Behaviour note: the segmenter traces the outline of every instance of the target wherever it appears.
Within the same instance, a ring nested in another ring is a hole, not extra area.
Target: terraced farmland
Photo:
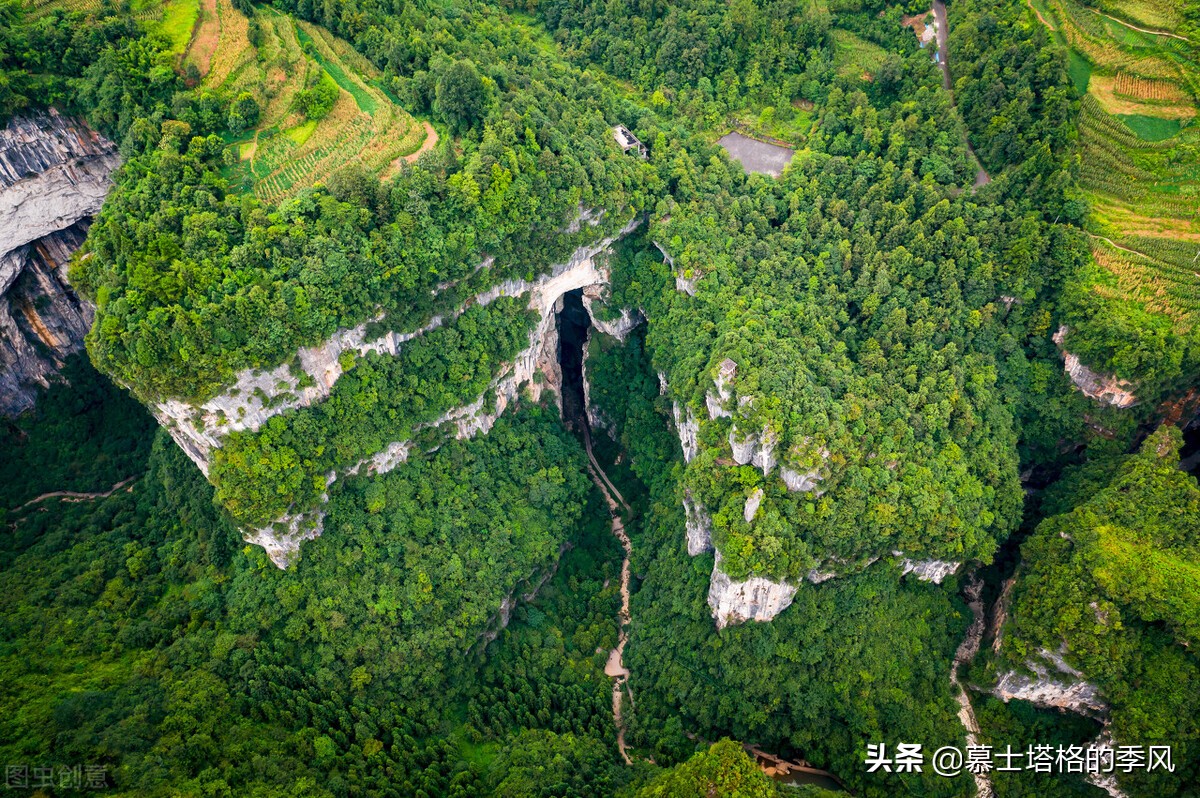
[[[1104,12],[1069,0],[1046,0],[1041,6],[1057,40],[1071,48],[1072,61],[1085,64],[1089,74],[1079,116],[1080,162],[1079,184],[1092,208],[1088,227],[1094,238],[1095,293],[1110,299],[1137,301],[1148,310],[1169,316],[1179,330],[1190,330],[1200,317],[1200,123],[1197,119],[1197,97],[1200,93],[1200,67],[1189,58],[1187,43],[1176,38],[1170,27],[1179,23],[1177,13],[1167,0],[1120,0],[1108,3]]]
[[[388,172],[397,160],[419,149],[426,137],[426,129],[393,102],[378,85],[379,73],[366,59],[321,27],[297,21],[271,9],[259,9],[250,20],[231,6],[230,0],[203,0],[201,22],[185,59],[199,70],[205,87],[234,97],[246,92],[255,98],[261,111],[257,127],[234,142],[242,159],[229,173],[262,200],[273,203],[329,177],[335,171],[348,165],[359,165],[378,173]],[[296,106],[299,93],[322,82],[336,88],[336,98],[329,112],[318,119],[310,119]]]
[[[1094,262],[1115,278],[1115,285],[1099,281],[1093,290],[1108,299],[1137,301],[1150,311],[1163,314],[1174,320],[1177,332],[1184,333],[1191,331],[1200,315],[1200,262],[1171,262],[1152,257],[1143,253],[1121,250],[1105,241],[1096,239],[1092,251]]]

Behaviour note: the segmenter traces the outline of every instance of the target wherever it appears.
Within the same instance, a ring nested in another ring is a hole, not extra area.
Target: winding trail
[[[963,592],[967,599],[973,618],[962,642],[956,651],[950,674],[951,687],[960,706],[958,716],[965,729],[968,746],[978,746],[980,729],[966,689],[959,680],[958,673],[960,667],[972,661],[978,652],[985,628],[985,615],[981,598],[983,583],[978,576],[973,574],[969,583],[964,587]],[[994,798],[995,793],[987,773],[974,773],[974,778],[977,795],[981,798]]]
[[[593,454],[589,430],[586,423],[581,425],[591,474],[595,483],[604,495],[608,506],[612,522],[612,531],[624,550],[620,582],[621,604],[618,616],[619,633],[617,646],[611,651],[605,669],[606,676],[614,679],[612,698],[613,716],[617,734],[618,747],[625,764],[630,765],[632,761],[628,754],[625,739],[625,725],[622,715],[622,687],[627,684],[630,672],[623,664],[623,652],[628,639],[628,628],[631,621],[629,584],[630,578],[630,559],[632,551],[631,542],[625,530],[620,508],[624,507],[626,512],[632,511],[600,466]],[[630,697],[632,706],[632,691]]]
[[[944,0],[933,0],[932,9],[935,19],[935,25],[938,59],[938,63],[943,76],[943,87],[950,93],[952,105],[954,103],[953,86],[949,69],[948,46],[948,32],[949,28]],[[964,131],[964,139],[968,152],[978,168],[973,187],[977,188],[991,182],[990,177],[975,154],[968,135]]]
[[[1182,35],[1171,32],[1159,30],[1142,28],[1132,24],[1124,20],[1108,14],[1094,8],[1087,9],[1098,15],[1104,17],[1132,30],[1149,35],[1161,36],[1174,38],[1186,42],[1191,42],[1188,38]]]
[[[1049,22],[1033,4],[1032,0],[1026,0],[1026,3],[1029,8],[1036,16],[1041,23],[1051,31],[1056,31],[1055,26]]]
[[[55,491],[41,494],[14,509],[21,510],[45,500],[53,498],[61,498],[67,501],[74,502],[106,498],[135,480],[137,477],[130,477],[110,487],[108,491],[96,492]]]
[[[420,156],[434,148],[437,144],[439,140],[438,134],[429,121],[423,121],[422,124],[426,133],[426,137],[418,149],[414,152],[406,156],[402,156],[399,160],[410,163],[415,162]]]
[[[1123,246],[1117,243],[1108,237],[1085,231],[1088,236],[1094,239],[1103,241],[1114,248],[1118,250],[1145,258],[1152,261],[1154,259],[1140,251]]]

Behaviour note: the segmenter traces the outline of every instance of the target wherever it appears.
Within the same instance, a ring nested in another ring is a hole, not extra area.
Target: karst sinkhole
[[[582,288],[564,293],[562,300],[562,308],[557,314],[558,356],[562,377],[562,402],[563,418],[568,427],[577,433],[584,434],[587,423],[584,390],[583,359],[591,322],[590,317],[582,302]]]

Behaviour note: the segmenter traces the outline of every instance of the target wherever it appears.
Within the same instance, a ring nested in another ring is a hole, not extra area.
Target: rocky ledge
[[[1129,381],[1095,371],[1083,364],[1077,356],[1062,347],[1069,328],[1064,325],[1051,338],[1059,346],[1064,358],[1064,369],[1072,383],[1086,396],[1101,403],[1124,409],[1134,406],[1138,401],[1134,391],[1135,385]]]
[[[98,212],[111,185],[111,174],[121,163],[114,144],[88,128],[85,123],[51,109],[16,117],[0,134],[0,414],[16,415],[32,407],[37,391],[59,370],[67,356],[83,349],[83,339],[92,322],[93,310],[69,288],[66,271],[71,255],[84,241],[91,217]]]

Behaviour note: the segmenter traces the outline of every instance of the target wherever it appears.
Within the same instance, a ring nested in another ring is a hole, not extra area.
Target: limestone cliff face
[[[739,581],[732,580],[723,570],[721,556],[718,549],[710,581],[708,601],[718,629],[747,621],[763,622],[772,620],[792,603],[797,587],[783,580],[775,581],[761,577],[752,577]]]
[[[66,271],[71,254],[81,245],[86,235],[87,221],[81,221],[61,231],[57,231],[7,253],[0,261],[0,347],[0,414],[17,415],[32,407],[38,388],[48,385],[51,377],[58,372],[67,356],[82,351],[84,338],[93,320],[93,308],[78,297],[67,282]]]
[[[487,430],[540,367],[550,388],[558,386],[554,306],[566,292],[591,286],[605,287],[610,281],[602,256],[616,239],[631,232],[638,224],[633,219],[620,233],[576,250],[570,259],[553,267],[550,273],[532,281],[508,280],[478,294],[460,308],[444,316],[436,316],[420,329],[401,333],[392,332],[367,340],[368,323],[339,331],[323,343],[298,351],[299,375],[286,363],[269,370],[247,369],[238,374],[235,383],[219,395],[196,406],[179,400],[165,400],[152,409],[156,417],[193,461],[207,476],[211,454],[232,431],[257,431],[267,420],[289,410],[310,406],[327,398],[343,372],[339,359],[345,352],[358,356],[373,352],[395,356],[405,343],[456,319],[470,305],[486,305],[501,297],[529,296],[529,307],[540,315],[527,347],[495,383],[496,405],[493,413],[483,414],[484,398],[448,414],[442,421],[456,423],[461,437]],[[541,386],[532,386],[535,393],[540,393]]]
[[[1033,672],[1032,676],[1014,671],[1003,673],[991,692],[1006,702],[1014,698],[1028,701],[1040,707],[1063,709],[1091,717],[1099,717],[1107,712],[1108,707],[1098,688],[1084,679],[1084,674],[1068,665],[1063,658],[1063,651],[1055,652],[1043,649],[1038,652],[1040,659],[1027,661],[1026,666]]]
[[[1120,379],[1113,375],[1108,375],[1097,372],[1083,364],[1076,355],[1062,347],[1068,328],[1064,325],[1053,335],[1053,341],[1059,346],[1064,358],[1064,369],[1072,382],[1084,395],[1101,403],[1124,409],[1133,406],[1139,402],[1134,392],[1135,386],[1129,381]]]
[[[110,175],[120,162],[114,145],[81,123],[52,109],[15,118],[0,134],[0,414],[16,415],[31,407],[39,387],[45,386],[67,356],[81,350],[93,317],[92,308],[78,297],[67,282],[66,270],[71,254],[83,243],[91,217],[99,210],[111,185]]]
[[[153,410],[158,420],[207,476],[211,454],[233,430],[256,430],[270,418],[290,409],[308,406],[327,398],[342,373],[339,357],[345,352],[396,354],[405,343],[452,320],[465,311],[466,305],[445,317],[436,317],[421,329],[367,340],[367,324],[339,331],[321,345],[299,351],[298,362],[307,379],[292,373],[287,364],[266,371],[244,370],[232,388],[197,407],[175,399],[162,402]],[[488,390],[475,401],[449,410],[419,429],[437,428],[461,440],[489,432],[501,414],[516,403],[524,389],[535,402],[547,388],[557,393],[561,383],[555,315],[566,292],[587,288],[595,303],[610,280],[605,257],[614,241],[637,227],[635,218],[616,235],[576,250],[568,261],[554,266],[549,273],[533,281],[515,280],[503,282],[475,296],[467,303],[485,305],[499,298],[528,296],[528,307],[538,315],[538,321],[530,333],[527,347],[501,369]],[[301,543],[322,534],[324,512],[319,508],[300,508],[264,527],[246,531],[246,541],[263,547],[277,567],[285,568],[296,558]],[[327,485],[342,476],[361,473],[384,474],[406,461],[412,446],[411,441],[394,441],[380,452],[344,470],[327,474]],[[635,318],[634,312],[625,312],[620,318]]]
[[[689,555],[695,557],[702,553],[713,551],[711,521],[704,506],[695,499],[689,489],[685,489],[683,503],[685,512],[687,549]]]
[[[903,553],[895,550],[892,555],[901,558],[900,563],[902,575],[913,574],[918,580],[941,584],[945,578],[955,573],[963,563],[954,561],[945,561],[933,559],[923,560],[914,560],[903,557]]]
[[[789,492],[812,492],[816,497],[823,494],[822,482],[829,477],[828,462],[832,453],[808,438],[779,453],[778,438],[772,429],[755,425],[751,420],[757,396],[737,393],[738,364],[727,357],[715,366],[712,385],[704,394],[707,417],[698,418],[693,408],[672,399],[673,416],[685,463],[691,463],[700,453],[700,423],[728,424],[728,457],[723,464],[750,465],[760,470],[765,478],[774,478],[775,466],[779,465],[778,477]],[[684,509],[687,550],[692,557],[713,550],[716,556],[707,599],[718,628],[747,621],[770,621],[790,605],[798,587],[786,580],[756,575],[736,582],[723,570],[720,550],[713,542],[713,523],[699,497],[686,487],[681,501]],[[902,551],[890,552],[901,575],[939,584],[961,567],[961,562],[906,557]],[[858,572],[878,561],[882,555],[851,561],[829,556],[805,573],[803,580],[814,584]],[[762,487],[755,487],[746,497],[742,509],[743,520],[752,526],[769,497]],[[665,374],[659,373],[661,394],[670,394]]]
[[[7,252],[70,226],[98,212],[111,185],[111,173],[121,164],[115,146],[78,120],[63,116],[52,109],[15,118],[0,134],[0,221],[0,252]]]

